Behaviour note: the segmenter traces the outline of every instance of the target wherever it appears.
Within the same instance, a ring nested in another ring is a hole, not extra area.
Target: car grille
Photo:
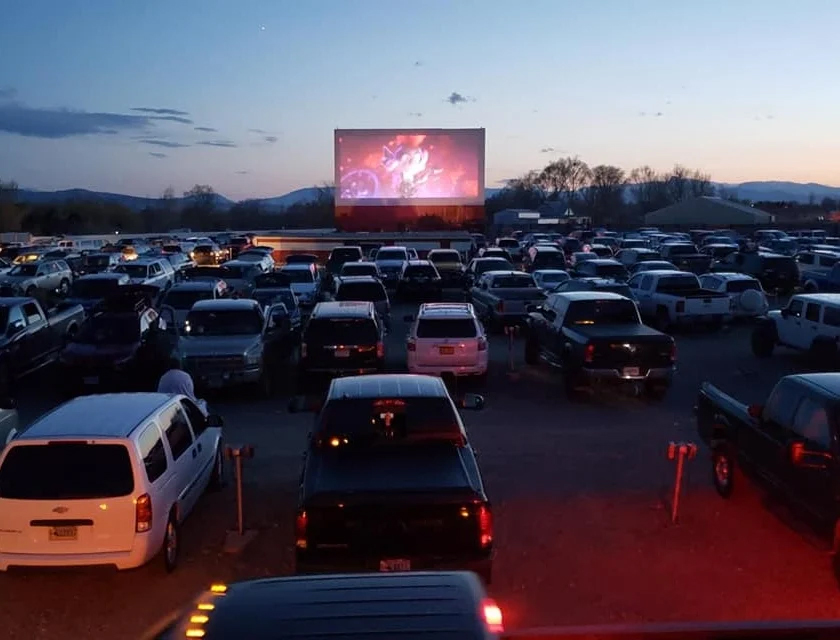
[[[245,360],[243,356],[191,356],[186,358],[186,367],[191,370],[199,374],[204,375],[218,371],[225,371],[244,366]]]

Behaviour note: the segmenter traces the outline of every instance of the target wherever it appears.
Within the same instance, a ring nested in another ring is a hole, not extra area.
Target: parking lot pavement
[[[496,513],[496,561],[491,592],[500,601],[509,627],[636,621],[758,619],[836,616],[840,600],[824,549],[786,524],[755,492],[743,486],[730,502],[719,499],[712,489],[706,452],[690,463],[679,525],[669,525],[666,498],[674,472],[664,453],[669,440],[694,439],[692,408],[700,382],[707,379],[745,401],[760,402],[781,375],[803,369],[804,362],[785,353],[760,363],[749,353],[749,326],[737,326],[719,333],[678,334],[679,370],[671,393],[659,404],[609,392],[569,403],[554,372],[524,367],[521,338],[515,345],[515,372],[508,371],[506,336],[492,336],[491,347],[492,371],[486,386],[486,410],[464,414]],[[14,572],[0,576],[0,627],[5,638],[113,638],[143,629],[212,581],[290,573],[292,566],[292,521],[300,458],[312,417],[285,411],[293,380],[290,376],[272,400],[251,401],[232,394],[210,399],[214,410],[225,416],[227,442],[254,444],[257,456],[245,464],[245,524],[260,533],[240,557],[224,556],[221,544],[236,515],[233,490],[206,496],[183,528],[184,555],[181,567],[167,576],[161,560],[127,574],[108,571]],[[407,307],[394,309],[395,322],[388,339],[389,369],[398,370],[404,365]],[[44,393],[44,385],[33,385],[18,399],[24,419],[29,421],[54,404]]]

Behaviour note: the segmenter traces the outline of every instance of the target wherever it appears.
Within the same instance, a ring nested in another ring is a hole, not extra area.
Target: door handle
[[[194,449],[192,449],[192,457],[195,458],[197,457],[197,451],[194,447]]]

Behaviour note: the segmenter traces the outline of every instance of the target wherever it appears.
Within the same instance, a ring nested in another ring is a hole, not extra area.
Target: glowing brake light
[[[492,545],[493,537],[493,529],[492,512],[490,506],[486,504],[479,505],[477,516],[478,516],[479,540],[481,548],[486,548]]]
[[[306,510],[302,510],[297,513],[295,524],[295,531],[296,547],[300,549],[307,549],[307,536],[308,518]]]
[[[149,494],[143,494],[136,499],[135,504],[135,518],[136,524],[135,528],[136,532],[146,532],[150,530],[152,525],[152,504]]]
[[[383,341],[379,341],[378,343],[377,341],[376,351],[378,359],[379,358],[384,358],[385,356],[385,346]]]
[[[494,600],[488,598],[482,601],[481,610],[482,616],[489,632],[497,634],[504,632],[503,619],[503,615],[501,610]]]
[[[589,363],[593,362],[594,358],[595,350],[595,344],[588,344],[585,349],[584,354],[584,362]]]

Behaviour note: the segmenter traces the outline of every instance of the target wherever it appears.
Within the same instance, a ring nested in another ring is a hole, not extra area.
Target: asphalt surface
[[[696,441],[691,411],[700,383],[709,380],[745,401],[760,402],[781,375],[807,369],[805,360],[782,351],[768,361],[758,361],[749,353],[749,325],[736,325],[717,333],[677,334],[679,372],[665,401],[654,402],[606,392],[574,402],[565,399],[558,376],[549,370],[524,366],[521,339],[514,346],[514,371],[509,368],[506,336],[491,339],[491,371],[485,390],[486,410],[463,413],[496,514],[494,583],[490,587],[512,629],[551,625],[688,620],[796,619],[837,616],[840,594],[830,571],[827,550],[806,533],[795,528],[753,489],[742,485],[730,502],[720,499],[713,491],[707,450],[689,463],[678,525],[669,523],[669,502],[675,467],[665,458],[668,441]],[[209,399],[214,410],[224,416],[227,443],[255,445],[256,455],[245,468],[245,524],[259,533],[254,541],[239,557],[223,554],[224,533],[235,524],[234,490],[205,496],[184,527],[182,565],[172,574],[165,574],[162,560],[130,572],[106,570],[17,571],[0,575],[0,626],[3,638],[113,638],[134,636],[214,581],[287,574],[291,571],[293,514],[300,459],[312,416],[287,413],[286,406],[295,381],[289,377],[271,400],[255,401],[230,394]],[[34,381],[18,399],[22,421],[30,421],[57,403],[48,385]],[[393,310],[394,324],[387,344],[390,369],[404,368],[407,306]]]

